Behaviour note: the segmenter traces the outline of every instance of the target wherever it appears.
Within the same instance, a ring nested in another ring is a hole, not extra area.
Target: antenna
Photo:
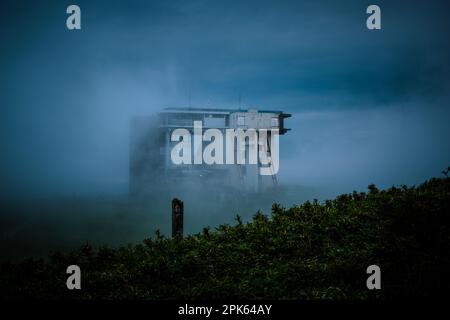
[[[188,107],[190,110],[191,106],[191,90],[189,86],[188,93]]]
[[[239,111],[241,108],[241,92],[239,89],[238,97],[238,101]]]

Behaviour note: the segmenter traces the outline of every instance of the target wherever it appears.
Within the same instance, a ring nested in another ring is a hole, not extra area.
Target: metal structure
[[[202,186],[210,190],[216,187],[232,189],[238,192],[255,192],[264,191],[277,185],[276,175],[263,176],[258,173],[259,164],[211,165],[176,165],[172,163],[170,154],[175,142],[171,142],[170,138],[174,129],[183,128],[192,132],[194,127],[194,121],[202,121],[203,131],[212,128],[221,130],[224,134],[226,129],[278,129],[281,136],[289,130],[284,127],[284,120],[292,115],[277,111],[259,111],[254,109],[242,110],[194,108],[168,108],[153,116],[136,117],[131,121],[130,140],[130,193],[135,194],[151,192],[157,189],[182,186],[186,188]]]

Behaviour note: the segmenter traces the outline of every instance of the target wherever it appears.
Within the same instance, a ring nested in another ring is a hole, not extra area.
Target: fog
[[[170,226],[165,206],[172,193],[160,197],[161,207],[152,206],[149,202],[132,202],[128,196],[129,150],[129,124],[133,116],[154,114],[165,107],[194,107],[247,108],[278,110],[293,114],[285,123],[291,130],[281,140],[279,181],[282,191],[269,197],[250,199],[244,204],[211,209],[206,198],[204,208],[198,205],[199,190],[183,195],[189,215],[186,225],[187,232],[196,232],[204,226],[230,222],[237,213],[249,218],[258,208],[268,213],[271,202],[280,201],[286,206],[314,198],[323,200],[345,192],[364,190],[371,182],[383,187],[401,184],[417,184],[440,173],[450,163],[449,132],[449,80],[448,1],[434,1],[412,5],[407,1],[377,1],[382,10],[382,31],[368,31],[365,25],[365,1],[221,1],[77,1],[82,13],[82,30],[70,31],[65,27],[65,3],[3,1],[0,5],[0,149],[0,190],[2,202],[3,246],[28,254],[85,242],[117,244],[140,240],[159,228],[168,233]],[[41,244],[35,240],[43,235],[50,238]],[[29,246],[30,237],[38,244]]]
[[[293,129],[292,134],[286,136],[284,148],[285,154],[280,171],[280,179],[286,183],[299,183],[306,185],[329,188],[339,193],[365,189],[369,183],[374,183],[383,188],[401,184],[413,185],[435,176],[439,176],[441,170],[447,166],[450,153],[448,146],[449,128],[448,123],[450,112],[447,106],[439,102],[428,108],[411,102],[403,105],[381,107],[376,109],[303,113],[295,114],[291,121]]]

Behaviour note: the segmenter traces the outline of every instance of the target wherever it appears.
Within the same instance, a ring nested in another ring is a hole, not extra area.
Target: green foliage
[[[174,240],[164,237],[159,231],[153,239],[145,239],[142,244],[132,245],[116,249],[102,247],[95,249],[86,244],[74,252],[53,254],[48,261],[30,259],[16,264],[6,263],[1,266],[0,283],[3,299],[26,298],[63,299],[213,299],[224,298],[267,299],[377,299],[432,296],[450,288],[446,273],[450,268],[450,234],[449,230],[450,178],[432,179],[417,187],[393,187],[387,190],[379,190],[373,185],[368,186],[368,192],[345,194],[321,204],[316,200],[286,209],[278,204],[273,204],[271,217],[257,212],[249,223],[236,216],[236,226],[222,225],[214,230],[205,227],[201,233]],[[82,271],[82,290],[67,290],[65,285],[67,265],[78,264]],[[382,290],[369,291],[366,287],[366,268],[373,264],[380,265],[382,272]]]

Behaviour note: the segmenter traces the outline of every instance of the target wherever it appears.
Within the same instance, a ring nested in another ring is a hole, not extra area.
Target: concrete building
[[[170,154],[173,147],[176,143],[171,141],[171,135],[174,129],[183,128],[192,132],[194,128],[194,121],[202,121],[203,131],[212,128],[218,129],[225,135],[225,129],[278,129],[281,136],[289,130],[284,127],[285,119],[291,116],[280,111],[260,111],[253,109],[244,110],[189,108],[168,108],[154,116],[136,117],[131,121],[130,136],[130,193],[135,194],[140,194],[168,188],[204,188],[208,190],[228,190],[232,192],[260,192],[277,186],[276,175],[270,176],[259,175],[260,164],[224,164],[176,165],[172,163]]]

